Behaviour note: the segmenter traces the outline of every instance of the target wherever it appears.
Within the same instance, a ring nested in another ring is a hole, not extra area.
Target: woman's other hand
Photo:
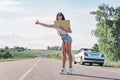
[[[59,27],[59,28],[64,31],[71,33],[72,33],[72,30],[69,28],[65,28],[62,26]]]

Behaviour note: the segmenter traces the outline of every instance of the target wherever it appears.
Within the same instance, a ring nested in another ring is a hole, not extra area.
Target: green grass
[[[62,52],[61,51],[53,50],[29,50],[18,52],[20,51],[15,51],[11,50],[10,53],[12,54],[12,58],[6,59],[0,59],[0,62],[13,61],[19,60],[28,59],[35,58],[37,54],[48,54],[49,56],[47,57],[54,59],[60,59],[58,60],[62,59]]]
[[[116,61],[118,62],[114,61],[106,60],[104,66],[107,67],[120,68],[120,61]]]
[[[0,59],[0,62],[12,61],[19,60],[28,59],[35,58],[37,54],[46,54],[53,53],[53,51],[47,50],[27,50],[25,51],[19,52],[15,51],[11,51],[12,57],[13,58],[6,59],[2,59],[4,58]]]
[[[37,54],[49,54],[48,58],[59,60],[63,59],[62,58],[62,52],[61,51],[51,50],[25,50],[27,51],[17,52],[11,51],[13,57],[8,59],[0,59],[0,62],[13,61],[27,59],[35,58]],[[120,68],[120,61],[117,62],[113,61],[105,60],[105,62],[104,66],[107,67]],[[77,51],[72,51],[73,59],[74,57],[74,53]]]
[[[57,59],[57,60],[61,60],[62,59],[62,52],[61,51],[56,51],[54,54],[51,54],[48,56],[48,58]],[[72,51],[72,55],[74,59],[74,54],[76,51]],[[68,56],[67,57],[68,57]],[[67,58],[68,59],[68,58]]]
[[[63,59],[62,58],[62,54],[61,51],[59,51],[53,50],[48,56],[48,58],[59,60]]]
[[[59,54],[52,54],[48,55],[48,58],[60,60],[62,59],[62,55],[58,53]]]

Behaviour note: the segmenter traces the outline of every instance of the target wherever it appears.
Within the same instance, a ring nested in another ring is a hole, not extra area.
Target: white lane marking
[[[24,79],[34,68],[40,61],[39,59],[28,71],[21,76],[18,80],[24,80]]]

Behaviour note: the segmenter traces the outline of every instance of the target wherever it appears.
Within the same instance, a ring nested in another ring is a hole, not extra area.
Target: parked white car
[[[85,48],[81,48],[80,50],[75,53],[74,58],[75,56],[74,63],[74,64],[79,63],[82,65],[86,64],[84,63],[89,63],[89,65],[92,65],[93,63],[98,64],[101,66],[105,65],[104,64],[104,54],[100,52],[97,52],[91,49]]]

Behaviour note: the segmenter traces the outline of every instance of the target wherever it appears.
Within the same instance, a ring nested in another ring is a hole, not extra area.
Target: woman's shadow
[[[103,79],[112,80],[120,80],[120,77],[119,79],[115,78],[106,77],[98,76],[92,76],[81,74],[65,74],[65,75],[78,76],[86,77],[91,78]]]

